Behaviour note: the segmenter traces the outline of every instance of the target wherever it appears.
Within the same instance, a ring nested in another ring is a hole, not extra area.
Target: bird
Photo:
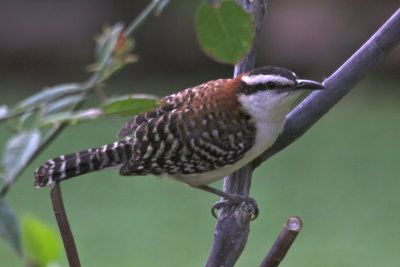
[[[40,188],[90,172],[106,169],[118,169],[121,176],[137,176],[152,175],[166,177],[221,196],[231,201],[238,202],[238,197],[214,188],[208,185],[232,173],[252,161],[272,145],[283,130],[285,118],[295,101],[303,92],[324,89],[324,85],[318,81],[300,79],[293,71],[282,67],[264,66],[228,79],[217,79],[195,86],[165,97],[160,102],[160,106],[148,112],[135,116],[122,127],[116,137],[125,139],[107,145],[57,157],[49,160],[36,169],[35,174],[34,186]]]

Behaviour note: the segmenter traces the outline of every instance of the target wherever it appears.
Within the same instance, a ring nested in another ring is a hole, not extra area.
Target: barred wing
[[[135,137],[130,140],[132,147],[132,156],[120,170],[120,175],[173,174],[188,174],[209,171],[234,163],[243,157],[252,146],[255,140],[255,126],[247,116],[238,112],[201,112],[195,109],[187,109],[181,110],[174,110],[165,113],[158,118],[152,118],[138,126],[135,132]]]
[[[125,137],[134,133],[139,126],[143,123],[148,123],[151,119],[158,118],[167,113],[173,110],[181,108],[182,106],[189,105],[195,100],[199,97],[197,92],[201,92],[205,94],[209,92],[212,87],[218,89],[220,84],[225,80],[221,79],[219,80],[211,81],[185,90],[169,96],[164,97],[160,102],[162,103],[161,106],[152,111],[142,114],[135,116],[127,123],[121,128],[117,135],[120,138]]]

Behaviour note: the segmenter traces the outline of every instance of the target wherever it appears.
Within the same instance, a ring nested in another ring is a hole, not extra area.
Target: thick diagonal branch
[[[313,93],[302,102],[287,116],[285,126],[283,131],[273,146],[252,162],[252,167],[255,168],[270,157],[285,148],[300,137],[325,114],[336,104],[374,67],[396,46],[400,43],[400,9],[398,9],[390,19],[359,49],[341,66],[328,78],[323,82],[327,89]]]

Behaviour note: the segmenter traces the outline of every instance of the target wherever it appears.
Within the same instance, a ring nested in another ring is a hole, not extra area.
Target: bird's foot
[[[203,185],[194,187],[220,196],[224,199],[215,203],[211,210],[212,215],[217,219],[216,211],[228,206],[236,205],[240,204],[241,211],[252,216],[251,220],[255,220],[258,216],[259,212],[258,208],[257,203],[254,199],[247,196],[243,196],[231,194],[214,188],[206,185]]]
[[[218,218],[216,210],[220,211],[219,210],[225,207],[236,205],[240,204],[240,209],[245,212],[249,214],[252,214],[251,221],[255,220],[258,216],[259,215],[259,211],[257,203],[255,199],[246,196],[230,195],[230,199],[224,199],[215,203],[211,209],[211,212],[213,216],[217,219]]]

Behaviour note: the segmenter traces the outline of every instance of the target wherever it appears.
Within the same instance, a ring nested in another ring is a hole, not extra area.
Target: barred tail
[[[131,156],[131,145],[125,141],[117,142],[97,148],[90,149],[54,158],[46,162],[35,171],[35,177],[34,186],[40,188],[52,184],[57,181],[64,180],[87,173],[107,168],[116,167],[126,162]]]

